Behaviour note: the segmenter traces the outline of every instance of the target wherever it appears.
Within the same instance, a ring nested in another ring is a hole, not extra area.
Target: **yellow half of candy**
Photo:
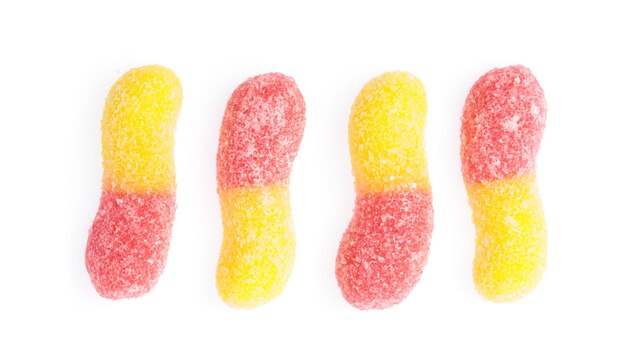
[[[426,94],[420,80],[410,73],[397,71],[383,74],[369,81],[358,95],[352,108],[349,125],[349,140],[356,191],[362,193],[416,189],[430,189],[423,139],[427,108]]]
[[[295,254],[295,235],[293,230],[288,186],[274,186],[219,189],[224,233],[222,247],[217,272],[217,288],[219,294],[225,302],[232,306],[246,308],[251,308],[265,303],[280,294],[288,279],[293,267]]]
[[[159,193],[170,193],[176,191],[173,144],[177,117],[182,103],[182,87],[176,75],[170,70],[162,66],[152,65],[133,69],[124,74],[112,87],[107,97],[102,122],[103,187],[104,191],[144,193],[148,192]]]
[[[476,227],[476,250],[474,262],[474,280],[477,290],[487,299],[499,302],[516,300],[531,291],[540,280],[546,265],[547,235],[546,225],[534,173],[483,184],[479,183],[467,186],[471,206],[473,210],[473,220]]]

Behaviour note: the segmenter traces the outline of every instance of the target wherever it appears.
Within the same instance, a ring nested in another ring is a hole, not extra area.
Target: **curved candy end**
[[[102,133],[103,181],[103,191],[121,192],[158,192],[163,193],[174,192],[176,187],[173,149],[176,123],[183,99],[181,83],[170,69],[157,65],[152,65],[132,69],[121,76],[111,88],[106,99],[101,125]]]
[[[175,195],[160,195],[118,194],[106,192],[102,194],[98,212],[89,233],[85,257],[86,266],[92,282],[99,294],[105,298],[116,299],[138,297],[148,292],[156,283],[165,265],[175,211]]]
[[[260,186],[274,184],[287,184],[293,163],[303,135],[305,120],[305,103],[294,79],[279,73],[268,73],[248,79],[235,90],[228,101],[220,131],[220,140],[217,157],[217,179],[219,188],[230,188],[248,186]]]
[[[349,226],[341,241],[336,261],[336,277],[345,299],[357,309],[384,309],[399,303],[408,295],[418,281],[427,260],[433,224],[432,198],[431,193],[405,192],[358,195],[357,199],[355,213]]]
[[[367,82],[355,100],[351,112],[349,126],[349,139],[352,167],[357,192],[404,191],[414,189],[431,189],[428,178],[427,163],[423,145],[423,136],[427,110],[426,92],[419,78],[407,72],[396,71],[385,73]]]
[[[497,302],[513,301],[521,298],[528,293],[540,282],[546,266],[547,240],[547,230],[538,189],[533,174],[483,184],[477,183],[468,186],[468,192],[473,213],[473,220],[476,227],[476,245],[473,269],[474,281],[477,291],[486,299]]]
[[[289,200],[289,189],[285,186],[270,186],[230,189],[223,189],[219,191],[224,233],[216,277],[216,283],[219,295],[229,305],[240,308],[253,308],[266,303],[280,294],[286,285],[293,268],[296,245]]]
[[[545,125],[546,113],[546,103],[543,90],[537,80],[528,68],[518,65],[493,69],[481,77],[472,87],[466,100],[462,117],[461,143],[462,169],[465,180],[471,182],[487,182],[527,173],[535,168],[535,161]]]

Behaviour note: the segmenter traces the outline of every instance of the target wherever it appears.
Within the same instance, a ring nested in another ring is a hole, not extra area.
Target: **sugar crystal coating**
[[[486,182],[527,173],[534,170],[536,158],[545,125],[546,107],[543,90],[529,69],[522,66],[512,66],[505,68],[499,68],[489,71],[476,82],[470,91],[463,110],[462,153],[463,174],[467,180],[474,182]]]
[[[292,222],[288,187],[283,185],[277,186],[247,187],[232,189],[220,189],[220,195],[224,233],[224,238],[217,273],[217,285],[219,293],[226,303],[239,307],[250,308],[260,305],[279,295],[286,284],[293,267],[295,252],[295,237]]]
[[[423,135],[427,109],[426,94],[420,80],[410,73],[397,71],[384,74],[371,80],[365,84],[353,105],[349,125],[349,144],[356,190],[360,192],[403,190],[421,188],[430,188],[425,153],[423,149]]]
[[[108,94],[102,120],[102,144],[103,168],[102,193],[99,209],[90,230],[85,255],[85,263],[93,285],[101,296],[112,299],[135,297],[145,294],[155,285],[165,266],[175,212],[175,174],[173,150],[176,121],[182,102],[182,89],[178,80],[172,71],[161,66],[155,65],[132,69],[124,74],[112,87]]]
[[[337,279],[348,302],[359,309],[386,308],[399,303],[407,296],[419,279],[428,256],[430,235],[432,231],[433,221],[432,196],[427,192],[408,191],[403,192],[380,193],[357,195],[354,215],[341,241],[337,259]]]
[[[220,130],[220,144],[217,157],[217,175],[219,187],[259,186],[273,184],[287,184],[291,170],[303,133],[305,121],[305,106],[303,98],[294,80],[280,73],[270,73],[257,76],[239,85],[229,99]]]
[[[98,212],[89,233],[89,245],[86,252],[86,266],[96,290],[104,297],[114,299],[140,296],[148,292],[156,283],[165,265],[176,207],[175,195],[151,194],[119,194],[105,191],[102,195]]]
[[[547,231],[535,175],[535,163],[545,123],[546,107],[543,91],[531,71],[521,65],[490,70],[474,84],[467,98],[463,112],[462,121],[461,147],[462,169],[476,230],[476,245],[473,274],[476,288],[487,299],[498,302],[517,300],[530,292],[540,280],[545,269],[547,244]]]
[[[353,217],[340,243],[336,261],[336,277],[344,298],[357,309],[383,309],[399,303],[408,295],[418,281],[427,260],[433,223],[432,197],[423,142],[427,106],[426,95],[420,80],[408,72],[390,72],[372,79],[363,87],[352,108],[349,125],[349,143],[357,195]]]
[[[103,177],[103,189],[118,192],[149,192],[170,193],[175,191],[174,140],[176,121],[182,102],[182,87],[176,75],[170,70],[161,66],[155,65],[132,69],[124,74],[113,86],[108,94],[101,123],[102,135]]]
[[[294,80],[280,73],[269,73],[250,78],[235,90],[227,104],[221,128],[217,159],[217,175],[224,233],[216,279],[219,296],[230,306],[242,308],[251,308],[264,304],[280,294],[285,286],[293,268],[295,253],[295,237],[292,222],[288,187],[291,168],[302,138],[305,122],[305,106],[303,98]]]
[[[534,174],[530,174],[509,179],[494,181],[486,184],[474,183],[467,187],[471,206],[473,210],[473,219],[476,229],[476,247],[473,273],[476,287],[485,298],[498,302],[515,300],[529,293],[540,280],[546,267],[547,232],[540,198]]]

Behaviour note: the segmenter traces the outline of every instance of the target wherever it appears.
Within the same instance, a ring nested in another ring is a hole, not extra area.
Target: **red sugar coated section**
[[[480,182],[484,183],[499,179],[507,178],[528,173],[534,169],[536,157],[545,125],[546,113],[546,104],[542,88],[530,70],[522,66],[508,66],[510,67],[493,69],[481,77],[472,87],[465,103],[462,119],[461,142],[462,170],[466,182]]]
[[[135,297],[145,294],[155,285],[165,265],[176,207],[174,195],[119,194],[106,192],[102,194],[98,212],[90,230],[85,257],[87,269],[93,284],[100,295],[106,298],[115,299]]]
[[[239,86],[233,93],[227,104],[221,128],[217,160],[217,179],[219,188],[230,188],[246,186],[261,186],[271,184],[288,184],[291,168],[302,138],[305,121],[305,107],[304,100],[294,80],[288,76],[278,73],[269,73],[250,78]]]
[[[355,212],[350,224],[341,241],[336,262],[336,277],[345,299],[357,309],[383,309],[399,303],[408,295],[419,279],[427,260],[433,223],[432,193],[412,191],[357,195]]]

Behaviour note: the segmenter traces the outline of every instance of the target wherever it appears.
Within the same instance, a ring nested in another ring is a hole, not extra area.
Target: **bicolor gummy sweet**
[[[541,279],[546,265],[547,234],[543,211],[536,181],[536,159],[546,121],[546,104],[543,90],[529,69],[522,66],[510,66],[491,70],[480,78],[471,88],[464,107],[462,116],[461,147],[462,169],[476,230],[476,243],[473,274],[476,288],[484,298],[497,302],[517,300],[531,291]]]
[[[132,69],[123,75],[111,88],[107,97],[101,124],[103,167],[102,192],[99,208],[89,233],[85,256],[86,266],[94,286],[101,296],[112,299],[136,297],[145,294],[153,288],[164,268],[167,256],[176,206],[175,194],[176,188],[173,150],[176,122],[182,102],[182,90],[179,80],[172,71],[161,66],[154,65]]]
[[[294,80],[280,73],[268,73],[248,79],[235,90],[228,102],[222,122],[217,158],[217,177],[223,224],[223,240],[216,278],[219,296],[230,306],[242,308],[252,308],[263,304],[278,296],[286,285],[294,264],[295,250],[295,239],[289,197],[289,177],[303,134],[305,123],[305,105],[304,100]]]
[[[357,195],[353,217],[340,243],[336,263],[336,277],[344,298],[357,309],[384,309],[399,303],[406,298],[418,281],[426,264],[433,224],[432,197],[424,148],[424,131],[427,109],[426,94],[421,82],[416,76],[406,72],[389,72],[370,80],[358,95],[352,108],[349,125],[349,142],[355,186]]]

